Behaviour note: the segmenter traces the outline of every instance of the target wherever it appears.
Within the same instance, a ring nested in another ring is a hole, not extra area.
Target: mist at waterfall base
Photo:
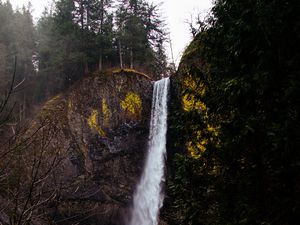
[[[129,225],[158,225],[159,210],[163,206],[164,194],[162,188],[165,178],[165,171],[166,149],[167,116],[167,106],[169,83],[169,78],[164,78],[155,82],[154,85],[152,104],[150,128],[147,157],[146,160],[145,165],[141,179],[136,189],[134,197],[132,214]]]

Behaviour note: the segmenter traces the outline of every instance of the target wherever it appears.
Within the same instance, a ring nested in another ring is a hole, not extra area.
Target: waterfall
[[[165,180],[165,174],[164,176],[165,169],[166,147],[167,117],[167,103],[169,83],[169,78],[164,78],[154,83],[154,88],[152,102],[150,129],[147,158],[146,159],[144,170],[140,181],[138,185],[134,196],[132,216],[131,218],[130,225],[157,225],[158,221],[159,211],[163,204],[164,194],[162,189],[162,185]]]

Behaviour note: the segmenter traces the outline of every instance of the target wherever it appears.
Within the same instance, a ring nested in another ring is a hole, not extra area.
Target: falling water
[[[169,78],[165,78],[155,82],[152,101],[152,105],[150,129],[148,149],[148,153],[143,173],[134,196],[134,203],[130,225],[158,225],[158,219],[159,211],[163,204],[164,195],[162,189],[162,184],[165,179],[164,172],[166,152],[166,142],[167,120],[167,102],[169,82]]]

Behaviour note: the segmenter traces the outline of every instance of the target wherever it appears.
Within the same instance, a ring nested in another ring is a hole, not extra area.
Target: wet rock
[[[48,180],[49,191],[57,191],[56,196],[46,208],[49,217],[58,224],[82,224],[121,225],[125,223],[127,219],[135,186],[141,174],[143,166],[148,137],[148,129],[151,110],[152,86],[151,80],[146,77],[134,72],[126,73],[120,71],[116,72],[96,74],[86,78],[72,88],[67,93],[49,101],[43,108],[37,118],[35,126],[38,127],[47,118],[50,122],[45,125],[44,130],[51,130],[55,133],[47,150],[49,154],[49,161],[54,153],[59,155],[61,161],[51,176]]]

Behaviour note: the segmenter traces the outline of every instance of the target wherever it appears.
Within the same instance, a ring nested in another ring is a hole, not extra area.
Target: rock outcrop
[[[82,80],[72,87],[67,93],[57,96],[46,103],[37,117],[30,133],[38,131],[35,140],[40,150],[44,140],[48,142],[44,154],[46,162],[42,162],[44,170],[51,168],[50,175],[45,178],[47,182],[43,190],[54,194],[49,203],[43,209],[49,220],[53,220],[58,224],[82,224],[121,225],[126,223],[135,186],[142,171],[147,143],[149,122],[151,109],[152,87],[152,80],[145,75],[131,70],[120,70],[110,72],[95,74]]]

